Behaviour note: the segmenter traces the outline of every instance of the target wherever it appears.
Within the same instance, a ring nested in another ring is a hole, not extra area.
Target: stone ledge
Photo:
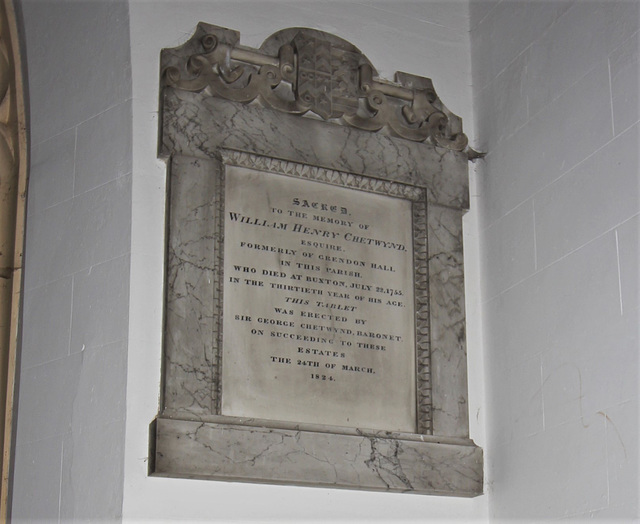
[[[272,428],[235,424],[159,418],[151,425],[150,475],[156,476],[323,487],[473,497],[483,493],[483,451],[470,440],[460,439],[460,443],[441,443],[416,439],[388,438],[369,435],[354,435],[291,429]]]

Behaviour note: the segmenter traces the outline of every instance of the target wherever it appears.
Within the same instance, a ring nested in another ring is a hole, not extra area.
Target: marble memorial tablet
[[[410,432],[416,431],[413,278],[413,235],[411,201],[403,199],[233,166],[226,166],[224,226],[224,309],[222,367],[222,415],[227,415]]]
[[[161,60],[160,156],[167,161],[167,236],[162,379],[159,414],[150,427],[149,474],[158,476],[462,496],[482,494],[482,450],[469,438],[462,241],[462,217],[468,207],[468,157],[461,119],[445,108],[428,78],[397,72],[392,82],[380,78],[368,58],[343,38],[308,28],[287,28],[272,34],[258,50],[241,45],[237,31],[201,22],[193,36],[180,47],[163,50]]]

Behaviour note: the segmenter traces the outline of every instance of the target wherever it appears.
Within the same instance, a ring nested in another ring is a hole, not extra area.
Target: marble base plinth
[[[155,447],[150,465],[150,475],[159,476],[325,487],[472,497],[481,494],[483,489],[482,450],[470,440],[459,438],[439,439],[435,437],[407,434],[387,434],[380,432],[361,434],[357,430],[341,433],[235,424],[224,422],[208,422],[159,418],[150,426]]]

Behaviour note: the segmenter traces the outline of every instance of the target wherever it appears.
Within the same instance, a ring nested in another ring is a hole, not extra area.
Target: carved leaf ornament
[[[179,49],[167,51],[169,65],[163,71],[163,84],[181,90],[199,92],[241,103],[258,102],[267,107],[295,115],[315,116],[336,123],[374,132],[385,129],[393,135],[417,142],[428,140],[435,145],[457,151],[465,150],[468,140],[462,129],[461,119],[450,112],[438,98],[430,79],[398,72],[393,83],[377,78],[377,72],[365,56],[352,44],[334,35],[306,28],[291,28],[280,31],[269,37],[258,50],[239,46],[239,32],[200,22],[192,39]]]

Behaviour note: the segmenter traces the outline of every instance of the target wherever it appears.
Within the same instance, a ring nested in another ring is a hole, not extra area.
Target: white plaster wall
[[[133,85],[133,198],[126,453],[123,516],[124,520],[273,521],[415,521],[461,518],[467,521],[486,518],[486,497],[462,499],[305,488],[238,484],[147,477],[148,425],[157,415],[160,377],[165,195],[165,164],[155,159],[157,150],[158,65],[160,48],[180,45],[191,35],[199,20],[239,30],[243,44],[258,47],[267,36],[280,29],[293,26],[307,26],[334,33],[352,42],[366,54],[385,78],[392,79],[396,70],[432,77],[436,88],[449,108],[471,124],[470,59],[468,32],[468,7],[466,2],[372,2],[160,1],[130,0]],[[479,384],[481,369],[477,335],[470,338],[472,437],[482,446],[482,390]],[[472,214],[469,225],[469,252],[474,253],[474,223]],[[477,311],[477,293],[472,282],[469,308]],[[467,266],[468,274],[475,276],[477,269],[472,259]],[[470,319],[470,326],[478,323],[476,319]]]
[[[12,508],[14,522],[103,519],[112,520],[121,516],[124,460],[125,400],[128,324],[131,193],[131,96],[128,4],[124,1],[25,0],[19,3],[23,13],[29,85],[31,159],[25,253],[24,310]]]
[[[481,235],[482,288],[486,353],[488,489],[490,518],[608,518],[638,516],[638,498],[639,210],[639,8],[638,1],[594,2],[471,1],[471,37],[477,145],[489,153],[478,169]]]

